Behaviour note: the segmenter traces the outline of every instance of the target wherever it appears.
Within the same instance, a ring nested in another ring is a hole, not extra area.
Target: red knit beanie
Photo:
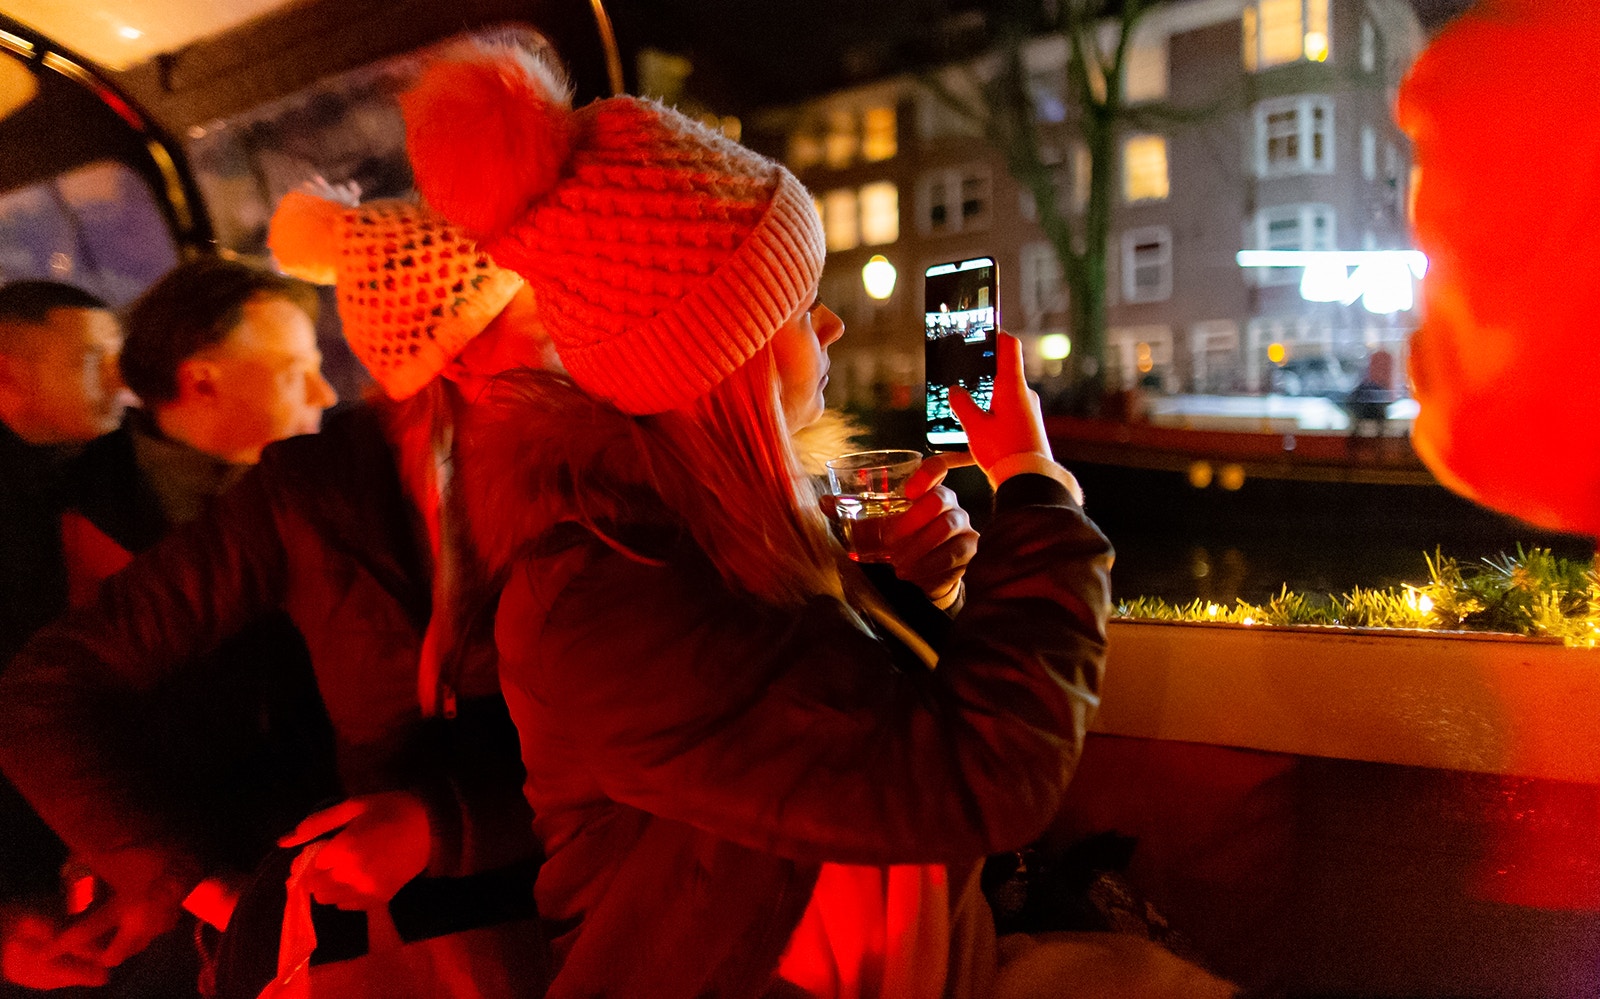
[[[283,272],[317,284],[336,284],[343,333],[353,352],[392,399],[407,399],[438,375],[509,303],[524,283],[518,275],[498,267],[455,227],[424,207],[398,201],[373,201],[355,207],[297,190],[284,196],[270,223],[268,243]]]
[[[812,300],[825,253],[822,230],[810,196],[788,170],[658,103],[627,97],[599,100],[575,111],[553,72],[525,51],[486,46],[430,67],[401,101],[418,188],[433,207],[475,237],[498,263],[523,275],[534,293],[536,314],[571,377],[584,389],[631,414],[650,414],[678,408],[703,395],[752,357],[784,322]]]

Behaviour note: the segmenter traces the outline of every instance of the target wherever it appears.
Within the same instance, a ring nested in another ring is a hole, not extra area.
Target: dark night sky
[[[930,26],[939,23],[941,13],[968,8],[992,8],[1030,0],[608,0],[607,5],[624,47],[651,46],[690,55],[696,65],[692,89],[717,108],[734,111],[795,100],[858,80],[889,74],[926,57],[935,42]],[[1411,0],[1426,28],[1432,31],[1468,6],[1471,0]]]

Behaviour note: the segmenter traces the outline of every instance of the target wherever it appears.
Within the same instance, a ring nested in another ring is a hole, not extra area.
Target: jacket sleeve
[[[967,596],[936,670],[896,670],[890,646],[850,624],[837,601],[817,599],[800,611],[778,611],[732,595],[682,567],[645,565],[610,556],[577,574],[541,616],[535,595],[541,582],[531,564],[518,573],[501,606],[502,680],[541,701],[609,798],[751,847],[799,860],[870,864],[958,862],[1029,843],[1052,821],[1078,757],[1101,683],[1109,602],[1110,545],[1059,485],[1041,476],[1018,476],[999,491],[996,515],[966,573]]]
[[[0,766],[59,835],[115,887],[147,890],[155,885],[183,896],[202,876],[198,835],[176,819],[138,704],[195,656],[210,650],[275,603],[285,564],[270,497],[259,472],[252,472],[200,519],[176,531],[102,586],[98,599],[35,635],[0,678],[0,698],[8,723],[0,728]]]

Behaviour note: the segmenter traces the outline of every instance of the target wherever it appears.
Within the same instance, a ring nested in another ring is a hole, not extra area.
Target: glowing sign
[[[1303,267],[1304,271],[1300,287],[1302,298],[1315,302],[1338,302],[1347,306],[1359,299],[1367,310],[1377,314],[1389,314],[1412,309],[1415,304],[1413,281],[1421,279],[1426,272],[1428,264],[1425,254],[1415,250],[1359,251],[1295,251],[1247,250],[1236,254],[1240,267]]]

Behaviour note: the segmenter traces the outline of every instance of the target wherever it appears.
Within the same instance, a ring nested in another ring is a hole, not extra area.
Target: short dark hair
[[[7,321],[38,325],[48,322],[48,312],[57,308],[108,310],[108,304],[94,295],[74,285],[44,280],[19,280],[0,285],[0,322]]]
[[[177,398],[177,369],[181,363],[207,347],[221,343],[242,320],[245,303],[261,295],[285,298],[316,321],[319,297],[307,283],[238,261],[207,257],[180,264],[148,289],[128,310],[124,324],[126,336],[120,361],[124,383],[149,406]]]

